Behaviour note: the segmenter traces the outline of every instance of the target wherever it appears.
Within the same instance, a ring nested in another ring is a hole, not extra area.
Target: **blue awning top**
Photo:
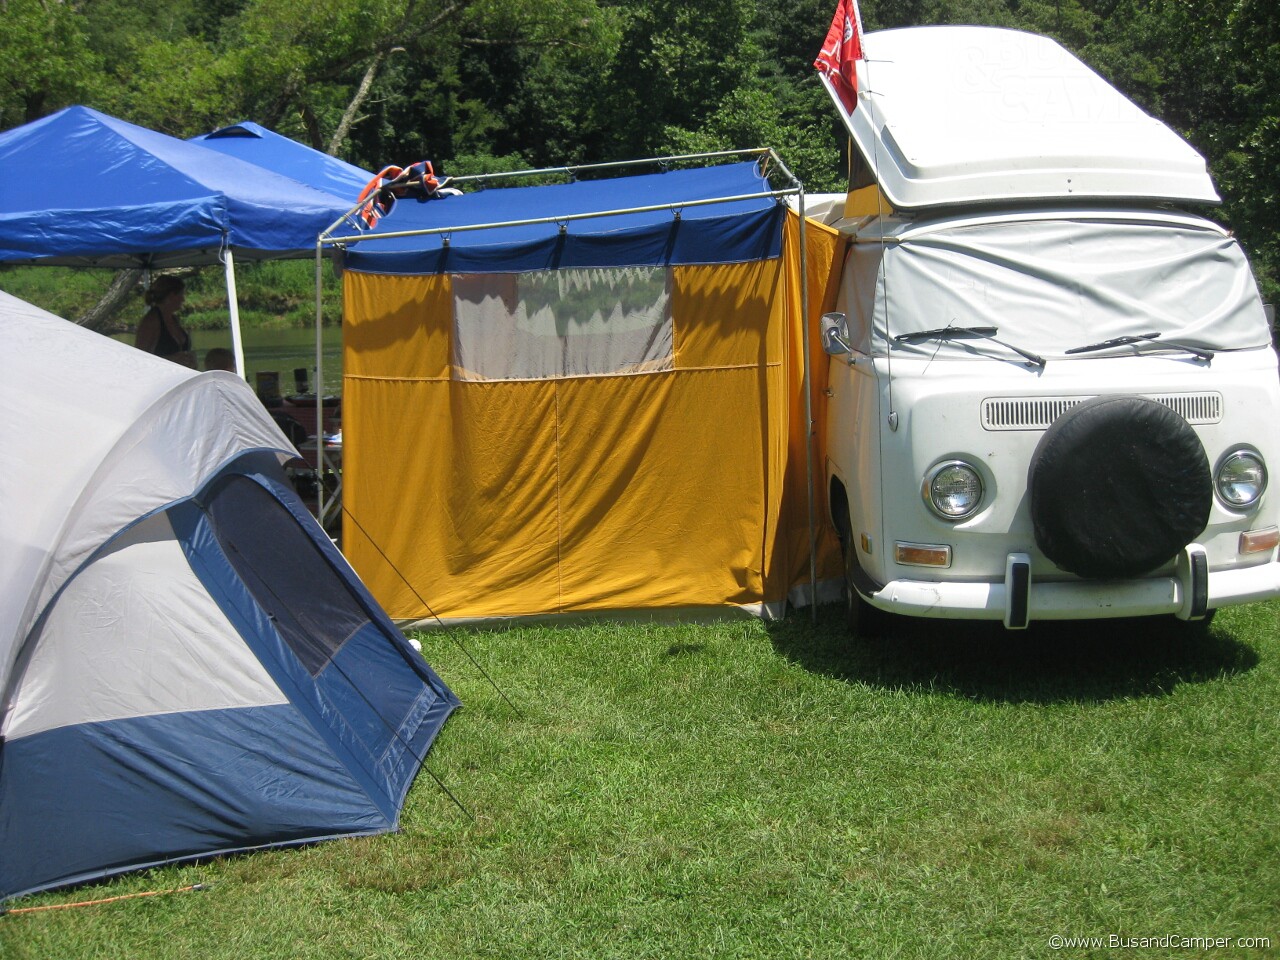
[[[779,256],[783,207],[777,197],[760,196],[747,200],[726,199],[769,193],[772,189],[755,161],[554,185],[490,189],[425,201],[403,200],[357,243],[347,243],[345,268],[359,272],[399,274],[521,272],[573,267],[605,267],[747,262]],[[644,207],[659,209],[515,226],[513,222],[551,218],[570,218]],[[379,235],[422,230],[448,230],[453,232],[378,239]],[[356,235],[346,224],[334,232],[334,238]],[[727,201],[687,207],[699,201],[723,199]],[[459,228],[498,224],[488,229],[466,230]]]

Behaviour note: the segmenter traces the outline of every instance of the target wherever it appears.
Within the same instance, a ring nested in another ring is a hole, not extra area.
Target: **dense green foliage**
[[[315,320],[315,273],[313,260],[285,260],[244,263],[237,267],[237,301],[243,328],[313,327]],[[114,271],[71,267],[0,266],[0,289],[65,318],[80,317],[99,300],[111,279]],[[187,329],[225,330],[229,325],[224,273],[220,267],[183,271],[187,294],[181,320]],[[100,328],[103,333],[130,332],[146,311],[141,284],[136,285],[111,321]],[[341,286],[335,275],[327,269],[322,276],[323,318],[326,325],[338,325],[341,320]]]
[[[202,891],[0,918],[0,957],[24,960],[95,958],[237,960],[484,958],[495,960],[631,960],[843,958],[969,960],[1024,958],[1275,957],[1280,940],[1276,704],[1280,691],[1279,603],[1223,609],[1208,636],[1197,638],[1158,622],[1036,624],[1026,634],[957,621],[923,621],[886,639],[849,641],[835,606],[778,623],[582,625],[423,635],[423,652],[464,700],[428,756],[428,767],[469,811],[464,814],[425,772],[410,790],[400,833],[159,869],[12,903],[14,907],[47,906],[203,883]],[[1110,937],[1270,938],[1256,947],[1107,949]],[[1101,939],[1056,950],[1054,937]],[[507,700],[488,684],[464,650],[496,680]]]
[[[634,158],[680,151],[773,145],[812,192],[842,187],[844,136],[811,67],[835,5],[833,0],[512,0],[456,0],[431,6],[415,0],[74,0],[0,0],[0,129],[10,128],[76,102],[183,137],[248,118],[369,168],[427,158],[451,174]],[[1145,107],[1189,138],[1206,156],[1226,201],[1218,215],[1236,230],[1253,258],[1268,298],[1280,292],[1280,23],[1263,0],[907,0],[892,4],[868,0],[861,5],[868,29],[943,22],[1006,25],[1056,36]]]

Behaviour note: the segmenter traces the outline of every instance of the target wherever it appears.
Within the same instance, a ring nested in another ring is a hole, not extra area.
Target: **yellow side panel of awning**
[[[520,615],[557,609],[559,602],[555,383],[542,382],[511,384],[464,384],[445,380],[405,382],[347,377],[345,383],[344,410],[344,551],[382,605],[396,618]]]
[[[344,376],[353,378],[372,377],[406,380],[449,378],[450,352],[450,328],[447,321],[452,311],[452,293],[447,277],[385,275],[372,284],[368,275],[349,273],[344,278],[344,317],[343,342]]]
[[[678,267],[674,269],[673,314],[675,318],[675,365],[681,369],[757,366],[782,362],[785,336],[783,299],[780,295],[783,272],[780,259],[726,265]]]
[[[760,422],[766,397],[778,394],[783,371],[777,366],[767,369],[715,369],[647,376],[560,381],[560,487],[562,611],[759,603],[765,596],[766,544],[773,538],[778,506],[770,501],[781,475],[776,432]],[[600,416],[601,410],[625,412],[622,416]]]
[[[387,612],[399,619],[494,617],[567,612],[748,605],[783,599],[793,585],[808,581],[809,550],[802,375],[794,216],[786,227],[783,259],[730,265],[675,267],[671,272],[672,370],[488,382],[452,366],[453,299],[448,276],[383,276],[348,272],[345,277],[344,478],[344,551]],[[839,245],[831,235],[810,232],[808,247],[822,262],[810,268],[812,325],[827,297]],[[820,566],[830,573],[833,540],[826,531],[819,536]]]
[[[800,217],[791,214],[784,223],[782,260],[789,274],[785,287],[788,379],[787,400],[790,421],[781,525],[786,539],[779,551],[779,563],[787,566],[778,572],[794,586],[809,582],[809,484],[812,479],[815,575],[819,582],[843,578],[840,544],[829,518],[825,472],[826,456],[824,442],[828,408],[826,389],[830,358],[821,348],[821,315],[835,308],[847,242],[834,230],[808,219],[805,225],[805,264],[808,295],[808,316],[802,313],[800,270]],[[803,322],[808,324],[810,409],[813,421],[811,475],[805,472],[810,446],[805,420]]]

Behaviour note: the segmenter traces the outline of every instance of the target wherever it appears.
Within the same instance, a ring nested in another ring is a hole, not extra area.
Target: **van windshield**
[[[1144,353],[1176,345],[1202,351],[1251,349],[1271,344],[1270,328],[1248,262],[1235,240],[1207,221],[1192,217],[1111,219],[1095,214],[1089,218],[953,219],[924,224],[905,222],[884,232],[898,243],[857,243],[850,256],[849,309],[851,326],[874,330],[873,349],[880,354],[892,338],[894,354],[982,356],[971,339],[926,337],[928,331],[949,327],[998,328],[1000,339],[1051,358],[1130,356],[1139,342]],[[1115,342],[1109,347],[1076,354],[1076,348]]]

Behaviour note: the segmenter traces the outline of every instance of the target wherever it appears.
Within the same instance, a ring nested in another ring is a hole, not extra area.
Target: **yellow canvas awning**
[[[379,601],[396,619],[455,619],[709,607],[778,612],[793,587],[807,588],[810,576],[798,217],[782,217],[780,255],[746,262],[476,275],[346,273],[344,336],[344,551]],[[810,340],[817,346],[818,316],[833,304],[843,246],[837,233],[810,221],[806,230]],[[822,579],[839,576],[839,548],[818,504],[818,566]],[[814,418],[821,417],[823,394],[813,390]],[[820,348],[812,363],[826,365]]]

